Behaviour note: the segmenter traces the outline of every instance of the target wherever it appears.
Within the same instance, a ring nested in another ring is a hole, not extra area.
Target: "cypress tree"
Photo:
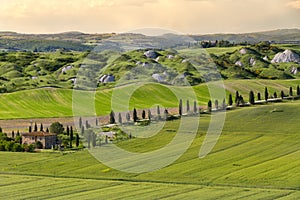
[[[160,115],[160,108],[161,107],[157,106],[157,115]]]
[[[150,122],[151,120],[152,115],[150,110],[150,108],[148,111],[148,118]]]
[[[278,98],[277,93],[275,91],[273,95],[274,95],[274,98]]]
[[[228,102],[229,106],[232,106],[233,104],[232,94],[229,94],[229,98]]]
[[[69,135],[70,133],[70,148],[72,148],[73,138],[73,130],[71,125],[71,129]]]
[[[281,91],[281,98],[283,99],[285,95],[283,91]]]
[[[289,89],[289,96],[293,96],[293,90],[291,86]]]
[[[99,122],[98,124],[98,120],[97,117],[95,122],[96,126],[98,126]]]
[[[49,133],[49,130],[47,126],[46,132]]]
[[[120,112],[118,115],[118,120],[121,125],[122,123],[122,117]]]
[[[66,128],[66,133],[68,137],[70,134],[70,130],[68,125]]]
[[[85,121],[86,126],[85,124],[86,128],[86,129],[90,128],[90,126],[88,120]]]
[[[2,127],[0,127],[0,133],[2,133]]]
[[[236,91],[235,102],[235,103],[239,103],[238,102],[240,96],[238,91]]]
[[[157,119],[160,120],[161,119],[160,112],[160,108],[161,107],[157,106]]]
[[[209,100],[207,106],[207,111],[210,113],[212,109],[212,104],[211,100]]]
[[[88,144],[88,148],[90,149],[91,135],[90,131],[89,133],[88,131],[88,136],[87,140]]]
[[[197,103],[198,102],[194,101],[194,113],[197,113]]]
[[[130,113],[126,113],[126,119],[128,123],[130,120]]]
[[[179,104],[179,115],[182,116],[182,99],[180,99]]]
[[[80,146],[79,145],[79,143],[80,137],[79,139],[79,134],[76,134],[76,147]]]
[[[43,128],[43,124],[41,122],[40,127],[40,131],[43,132],[44,131]]]
[[[81,126],[81,135],[84,135],[84,126]]]
[[[12,133],[12,138],[15,138],[15,134],[13,130]]]
[[[97,135],[94,133],[92,133],[92,146],[95,147],[96,145],[96,139]]]
[[[258,92],[257,97],[258,100],[260,101],[261,100],[261,96],[260,92]]]
[[[265,87],[265,100],[267,101],[269,97],[269,95],[267,87]]]
[[[37,132],[38,130],[36,122],[35,123],[34,128],[34,132]]]
[[[255,104],[254,92],[251,90],[249,93],[249,103],[253,105]]]
[[[146,113],[144,109],[142,112],[142,118],[145,119],[146,117]]]
[[[134,107],[133,114],[133,118],[134,122],[137,122],[138,120],[137,112],[135,108]]]
[[[17,132],[17,136],[20,136],[20,133],[18,129]]]
[[[298,84],[297,86],[297,94],[299,97],[300,93],[300,89]]]
[[[29,130],[28,130],[30,134],[32,132],[32,128],[33,127],[29,126]]]
[[[115,124],[115,115],[113,111],[111,111],[110,114],[110,118],[109,123],[111,124]]]
[[[189,99],[188,101],[187,99],[186,105],[187,113],[189,113],[190,109]]]
[[[226,108],[226,101],[224,97],[222,105],[222,109],[225,110]]]
[[[215,106],[216,110],[218,110],[219,106],[218,100],[215,100]]]
[[[165,117],[164,115],[165,119],[166,121],[168,117],[168,110],[166,108],[164,111],[164,112]]]
[[[82,126],[82,118],[80,116],[79,121],[79,128],[83,127]]]

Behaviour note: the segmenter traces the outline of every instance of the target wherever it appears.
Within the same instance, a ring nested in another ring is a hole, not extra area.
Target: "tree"
[[[161,107],[157,106],[157,117],[159,121],[161,119],[160,112],[160,108]]]
[[[49,130],[47,126],[46,132],[49,133]]]
[[[291,86],[289,89],[289,96],[293,96],[293,90]]]
[[[275,99],[276,98],[278,97],[276,92],[275,91],[273,95]]]
[[[84,135],[84,126],[82,126],[81,129],[81,135]]]
[[[254,93],[252,90],[249,92],[249,103],[253,105],[255,104],[255,100]]]
[[[267,101],[269,97],[268,89],[269,88],[265,87],[265,100]]]
[[[146,113],[144,109],[142,112],[142,118],[145,119],[146,117]]]
[[[18,129],[17,132],[16,136],[20,136],[20,133]]]
[[[86,127],[86,129],[90,128],[90,126],[88,120],[85,121]]]
[[[130,113],[126,113],[126,119],[128,123],[130,120]]]
[[[225,110],[226,108],[226,101],[224,97],[222,104],[222,109]]]
[[[164,111],[164,115],[166,121],[168,118],[168,110],[166,109]]]
[[[92,146],[95,147],[96,146],[96,142],[97,136],[93,131],[92,134]]]
[[[120,112],[118,115],[118,121],[121,125],[122,123],[122,116]]]
[[[43,132],[44,131],[43,128],[43,124],[41,122],[40,127],[40,131]]]
[[[258,100],[260,101],[261,100],[261,96],[260,92],[258,92],[257,97]]]
[[[242,95],[241,94],[238,98],[237,105],[239,106],[240,105],[244,105],[245,103]]]
[[[182,99],[180,99],[179,104],[179,109],[178,107],[179,111],[179,115],[182,116]]]
[[[138,121],[138,118],[136,109],[134,107],[133,114],[133,121],[136,122]]]
[[[216,110],[218,110],[219,106],[218,100],[215,100],[215,106]]]
[[[187,99],[186,106],[187,113],[189,113],[190,109],[189,99],[188,101]]]
[[[99,125],[97,117],[95,123],[97,127]]]
[[[151,120],[152,115],[150,110],[150,108],[148,111],[148,118],[150,122]]]
[[[32,127],[30,125],[28,131],[30,134],[32,131]]]
[[[160,108],[161,107],[157,106],[157,115],[160,115]]]
[[[299,97],[300,93],[300,88],[298,84],[297,86],[297,94]]]
[[[51,124],[50,127],[50,132],[53,133],[59,134],[63,133],[64,129],[62,124],[58,122],[55,122]]]
[[[70,148],[72,148],[73,138],[74,140],[73,135],[73,129],[71,125],[70,134]]]
[[[66,133],[68,137],[70,134],[70,130],[68,125],[66,128]]]
[[[76,134],[76,140],[75,144],[76,142],[76,147],[80,146],[79,145],[79,141],[80,139],[79,134]]]
[[[281,91],[281,98],[283,99],[285,95],[283,91]]]
[[[34,128],[34,132],[37,132],[38,130],[36,122],[35,123]]]
[[[91,132],[89,130],[88,135],[87,141],[88,143],[88,148],[90,149],[91,136]]]
[[[15,134],[13,130],[11,135],[13,139],[14,137],[15,139]]]
[[[238,102],[240,96],[238,91],[236,91],[235,102],[235,103],[239,103]]]
[[[197,113],[197,103],[198,102],[194,101],[194,113]]]
[[[213,101],[209,100],[207,106],[207,111],[210,113],[212,109],[212,102]]]
[[[2,127],[0,127],[0,133],[2,133]]]
[[[228,102],[229,106],[232,106],[233,104],[232,94],[229,94],[229,98]]]
[[[109,123],[111,124],[115,124],[116,120],[115,122],[115,115],[113,111],[111,111],[110,114],[110,118]]]
[[[79,121],[79,128],[83,127],[82,126],[82,118],[80,116]]]

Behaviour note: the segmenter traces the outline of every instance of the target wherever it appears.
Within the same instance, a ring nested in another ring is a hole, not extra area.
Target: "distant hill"
[[[271,41],[275,43],[294,44],[300,44],[300,29],[280,29],[276,30],[268,31],[252,33],[232,34],[219,34],[197,35],[192,35],[190,36],[196,40],[208,40],[212,41],[219,40],[227,40],[229,41],[238,43],[243,42],[255,43],[263,41]]]
[[[270,41],[274,43],[289,44],[300,44],[300,29],[281,29],[277,30],[252,33],[234,34],[218,34],[196,35],[181,35],[167,34],[160,36],[147,36],[140,34],[129,33],[117,34],[113,33],[93,34],[82,33],[75,31],[52,34],[24,34],[6,31],[0,32],[0,51],[34,51],[49,52],[61,49],[69,51],[82,51],[91,50],[104,40],[112,37],[112,41],[115,40],[114,36],[125,41],[138,41],[138,44],[133,43],[130,45],[137,46],[135,45],[145,44],[144,48],[158,47],[160,45],[161,48],[165,47],[177,41],[183,41],[189,39],[190,41],[194,40],[199,41],[208,41],[225,40],[236,43],[241,43],[245,42],[253,44],[263,41]]]

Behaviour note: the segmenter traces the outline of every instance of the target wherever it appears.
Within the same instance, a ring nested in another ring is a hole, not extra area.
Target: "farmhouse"
[[[44,149],[51,149],[53,145],[56,145],[57,143],[57,134],[53,133],[44,132],[42,131],[38,131],[40,132],[23,133],[22,136],[22,144],[33,144],[37,142],[41,142],[43,150]]]

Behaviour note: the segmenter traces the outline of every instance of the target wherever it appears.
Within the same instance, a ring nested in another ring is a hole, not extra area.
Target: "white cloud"
[[[300,0],[295,0],[297,1],[292,1],[288,3],[287,2],[287,6],[295,9],[300,9]]]

